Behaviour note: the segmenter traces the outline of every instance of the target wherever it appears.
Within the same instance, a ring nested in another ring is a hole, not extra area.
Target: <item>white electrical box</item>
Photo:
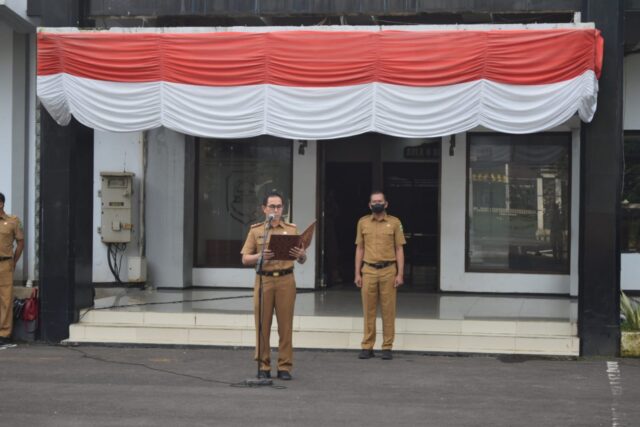
[[[139,283],[146,282],[147,265],[145,257],[128,257],[128,282],[133,283]]]
[[[100,231],[102,243],[127,243],[131,241],[131,234],[133,229],[133,225],[131,219],[131,203],[133,191],[133,180],[134,174],[129,172],[101,172],[101,224]]]

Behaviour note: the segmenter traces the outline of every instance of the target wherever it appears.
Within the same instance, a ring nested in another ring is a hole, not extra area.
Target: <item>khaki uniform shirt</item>
[[[0,257],[14,257],[14,241],[23,240],[24,238],[22,226],[20,221],[17,216],[13,216],[6,214],[0,214]]]
[[[251,225],[247,238],[241,251],[241,254],[249,255],[261,253],[264,242],[263,242],[265,227],[265,222]],[[267,246],[272,234],[283,234],[298,235],[299,233],[295,224],[287,223],[281,220],[277,226],[275,226],[269,230],[269,236],[267,240]],[[295,262],[291,260],[265,260],[263,267],[263,271],[269,271],[284,270],[293,268]]]
[[[402,245],[406,244],[401,222],[398,218],[385,213],[384,217],[380,220],[376,220],[373,214],[362,217],[357,223],[356,245],[364,245],[364,254],[363,261],[370,263],[375,263],[396,260],[396,247]]]

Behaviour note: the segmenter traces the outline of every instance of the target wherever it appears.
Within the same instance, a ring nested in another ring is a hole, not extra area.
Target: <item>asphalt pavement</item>
[[[251,349],[150,347],[54,346],[39,344],[25,344],[0,351],[0,426],[303,426],[536,426],[640,426],[640,359],[545,359],[521,357],[451,356],[397,353],[392,361],[357,359],[357,352],[295,350],[293,381],[274,380],[274,387],[246,387],[243,380],[256,376]]]

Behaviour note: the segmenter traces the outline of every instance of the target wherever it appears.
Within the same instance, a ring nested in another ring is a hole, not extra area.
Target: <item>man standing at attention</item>
[[[257,335],[255,360],[259,362],[259,369],[258,378],[271,378],[270,333],[274,309],[278,325],[279,344],[277,372],[277,378],[284,380],[291,380],[292,361],[293,357],[292,342],[292,328],[296,290],[295,278],[293,274],[294,266],[294,260],[274,260],[274,253],[270,250],[263,250],[263,246],[268,244],[269,238],[264,242],[264,232],[267,227],[270,236],[274,234],[283,234],[298,235],[295,224],[286,223],[282,218],[284,203],[282,195],[276,192],[272,192],[265,197],[262,203],[262,208],[265,215],[265,221],[254,225],[250,229],[246,240],[241,252],[243,265],[255,266],[259,261],[263,253],[262,268],[256,275],[254,287],[254,312]],[[303,247],[295,247],[290,250],[289,255],[302,265],[306,260],[306,254]],[[261,275],[263,286],[262,331],[259,327],[259,283]]]
[[[4,210],[5,200],[4,194],[0,193],[0,345],[5,345],[10,344],[11,340],[13,313],[13,274],[24,247],[24,239],[22,227],[19,219],[15,216],[8,215]],[[14,253],[14,240],[17,244]]]
[[[404,255],[403,246],[406,242],[400,220],[386,213],[388,203],[383,192],[375,191],[370,196],[369,207],[373,213],[360,218],[357,225],[355,260],[355,285],[361,289],[364,319],[364,336],[361,345],[360,359],[368,359],[375,356],[373,350],[376,337],[376,317],[378,300],[381,306],[383,325],[382,359],[391,361],[395,329],[396,303],[397,288],[403,284],[404,266]]]

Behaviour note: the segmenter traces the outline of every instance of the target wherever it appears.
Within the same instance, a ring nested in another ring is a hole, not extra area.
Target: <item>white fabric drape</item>
[[[264,84],[258,85],[215,87],[162,82],[125,83],[95,80],[64,74],[38,76],[38,94],[43,104],[60,125],[68,124],[72,116],[88,127],[106,131],[121,132],[139,131],[163,126],[176,131],[197,136],[223,138],[243,138],[265,134],[291,139],[332,139],[370,132],[376,132],[401,137],[433,137],[458,133],[480,126],[497,131],[516,134],[540,132],[561,124],[577,113],[584,122],[591,121],[597,106],[598,82],[594,71],[587,71],[577,77],[562,82],[538,85],[514,85],[482,80],[445,86],[427,87],[401,86],[376,82],[360,85],[336,87],[294,87]]]

